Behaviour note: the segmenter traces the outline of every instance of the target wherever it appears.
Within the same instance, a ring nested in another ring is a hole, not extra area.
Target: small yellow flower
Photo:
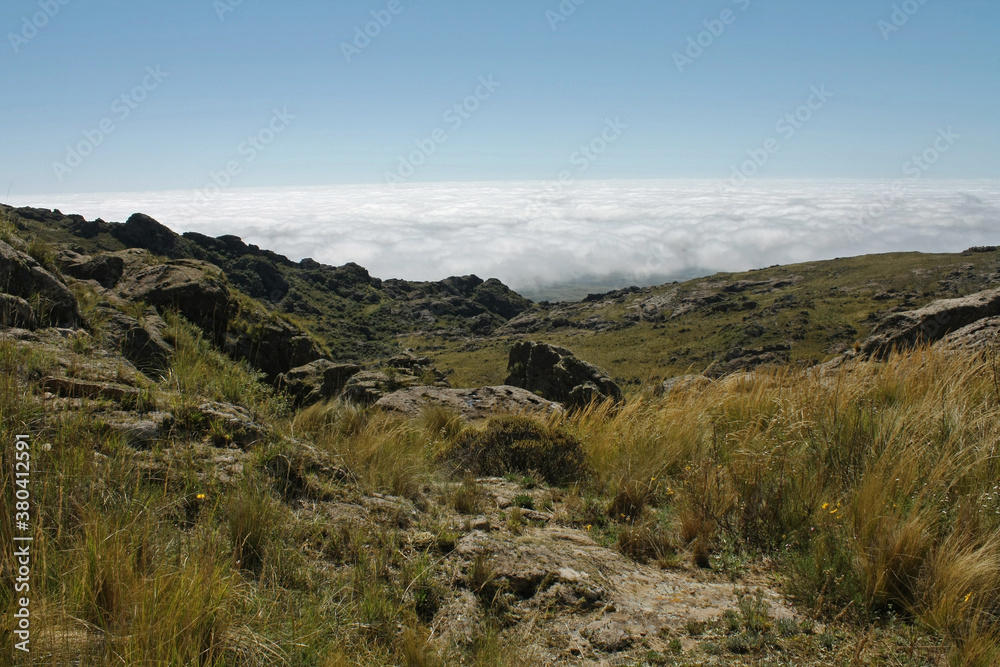
[[[202,500],[206,498],[206,496],[204,493],[200,493],[195,497],[199,500]]]
[[[653,476],[652,478],[651,476],[651,482],[655,482],[657,478],[658,477]]]
[[[587,532],[588,531],[591,531],[592,527],[592,525],[588,524],[586,527]]]
[[[831,511],[830,512],[831,515],[837,513],[839,508],[836,508]]]
[[[829,503],[825,503],[822,505],[822,509],[827,509],[829,507]]]
[[[970,600],[971,596],[971,592],[965,596],[964,601],[965,602],[967,603]]]

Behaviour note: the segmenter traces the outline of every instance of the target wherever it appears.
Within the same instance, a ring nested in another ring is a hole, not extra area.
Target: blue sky
[[[959,137],[932,167],[936,179],[1000,179],[1000,3],[984,0],[911,0],[901,3],[853,0],[835,2],[756,0],[586,2],[529,0],[476,1],[412,0],[347,2],[235,0],[174,0],[167,2],[96,0],[5,0],[0,11],[0,73],[5,93],[0,99],[0,179],[19,193],[47,194],[204,188],[213,175],[237,187],[380,183],[411,160],[411,182],[555,179],[568,169],[579,179],[693,178],[722,180],[773,139],[766,162],[753,170],[757,178],[897,178],[911,157],[933,147],[939,130],[950,128]],[[372,11],[392,18],[367,45],[346,57],[342,45],[373,20]],[[675,56],[700,38],[705,47],[679,69]],[[803,118],[790,137],[777,123],[798,110]],[[823,86],[832,95],[806,113],[800,108]],[[73,167],[67,148],[82,144],[94,143]],[[602,154],[582,159],[578,149],[594,141]],[[478,92],[462,115],[445,113]],[[621,129],[615,136],[604,131],[616,119]],[[46,24],[33,33],[30,22]]]

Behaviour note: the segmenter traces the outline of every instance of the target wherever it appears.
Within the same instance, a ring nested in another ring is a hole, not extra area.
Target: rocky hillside
[[[854,347],[885,319],[941,299],[959,297],[1000,285],[1000,253],[993,247],[973,248],[961,254],[900,253],[831,260],[714,276],[649,288],[633,288],[588,296],[580,302],[533,304],[496,280],[467,276],[426,283],[372,277],[356,263],[333,268],[308,259],[294,261],[231,236],[212,238],[192,232],[179,235],[146,215],[136,214],[124,223],[112,223],[41,209],[2,209],[11,229],[43,250],[41,255],[66,275],[152,306],[157,297],[184,303],[193,322],[213,320],[216,331],[210,332],[237,358],[248,358],[271,377],[321,357],[340,364],[384,361],[406,348],[429,357],[455,387],[498,385],[507,374],[507,351],[519,340],[543,340],[569,349],[604,368],[627,390],[691,372],[715,376],[768,364],[819,363]],[[149,296],[148,285],[165,279],[194,281],[207,288],[212,279],[195,279],[192,272],[213,273],[220,284],[192,300],[182,291],[167,297]],[[264,330],[263,346],[248,341],[249,330]],[[135,268],[153,263],[162,265],[135,276]]]
[[[399,350],[395,337],[402,332],[426,331],[451,338],[489,335],[532,305],[495,279],[483,280],[475,276],[454,277],[429,283],[374,278],[356,263],[333,268],[310,259],[294,261],[231,236],[212,238],[196,233],[177,234],[148,216],[136,213],[123,223],[92,220],[51,210],[26,208],[12,209],[0,206],[8,226],[20,237],[49,248],[51,263],[70,277],[95,282],[104,289],[116,289],[123,276],[131,282],[163,279],[154,273],[165,269],[150,269],[140,278],[124,274],[142,264],[167,264],[174,275],[185,262],[184,273],[213,266],[220,284],[197,298],[195,320],[214,312],[218,335],[238,315],[236,301],[256,300],[260,308],[308,332],[323,354],[335,361],[358,361],[390,356]],[[131,290],[127,296],[149,301],[142,285],[121,288]],[[313,353],[303,348],[291,353],[297,362]],[[187,295],[177,294],[178,303],[187,303]],[[267,370],[272,371],[286,364],[278,363]],[[228,299],[227,289],[237,296]]]
[[[22,208],[0,218],[0,443],[0,488],[30,490],[30,519],[15,530],[12,493],[0,494],[0,539],[10,545],[17,531],[32,533],[32,653],[22,664],[288,666],[476,665],[994,665],[1000,658],[1000,517],[996,511],[1000,400],[994,343],[1000,324],[997,251],[981,248],[960,256],[906,254],[832,261],[593,296],[579,304],[530,304],[499,283],[466,276],[428,284],[373,279],[361,267],[295,262],[234,239],[179,235],[139,213],[120,225]],[[22,563],[0,550],[0,639],[10,647],[16,634],[14,582]],[[13,472],[29,454],[31,482]]]

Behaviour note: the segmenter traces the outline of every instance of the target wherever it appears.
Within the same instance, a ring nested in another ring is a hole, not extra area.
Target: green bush
[[[445,458],[453,462],[457,470],[478,476],[502,477],[511,473],[537,473],[550,484],[561,485],[577,481],[588,476],[584,453],[579,440],[559,428],[547,426],[527,417],[520,416],[492,417],[481,429],[468,429],[457,437],[454,444],[445,454]]]

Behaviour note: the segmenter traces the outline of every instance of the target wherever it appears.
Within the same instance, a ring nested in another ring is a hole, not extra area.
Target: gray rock
[[[388,395],[403,389],[418,387],[436,387],[445,388],[450,387],[444,375],[436,369],[427,357],[417,357],[408,352],[391,358],[385,364],[384,371],[363,371],[356,374],[347,381],[342,396],[352,402],[367,405],[373,404]]]
[[[586,627],[581,634],[597,649],[604,652],[613,653],[628,649],[633,644],[635,640],[626,625],[614,619],[609,618],[595,621]]]
[[[341,392],[349,379],[362,370],[360,365],[354,364],[338,364],[326,359],[320,359],[292,369],[280,376],[277,382],[291,397],[296,407],[308,406],[336,396]]]
[[[664,380],[655,390],[655,395],[667,397],[674,392],[678,393],[691,391],[697,392],[709,386],[713,383],[713,379],[700,375],[685,375]]]
[[[105,288],[113,288],[123,276],[125,268],[125,260],[122,255],[115,253],[105,253],[95,256],[80,255],[69,251],[64,251],[60,254],[59,259],[63,272],[67,275],[80,280],[93,280]]]
[[[35,313],[37,322],[43,325],[74,328],[79,326],[81,318],[76,296],[62,282],[28,254],[15,249],[3,241],[0,241],[0,292],[27,300],[37,296],[40,305]]]
[[[147,310],[141,320],[109,307],[99,308],[100,313],[106,318],[103,332],[109,343],[137,367],[144,371],[159,371],[166,367],[174,351],[173,347],[163,339],[162,332],[167,326],[152,307]]]
[[[990,350],[1000,342],[1000,316],[982,319],[946,335],[938,344],[944,348],[953,350],[964,349],[979,351]]]
[[[137,448],[145,448],[160,439],[166,437],[174,422],[173,415],[163,412],[153,412],[142,415],[130,412],[120,412],[111,414],[106,420],[108,427],[114,432],[122,435],[130,446]]]
[[[363,405],[370,405],[378,401],[388,394],[403,388],[419,385],[419,379],[410,375],[391,375],[385,372],[371,371],[361,371],[350,378],[345,385],[342,395],[348,401]]]
[[[29,303],[22,298],[7,294],[0,294],[0,326],[28,329],[32,329],[36,328],[36,322],[34,313]]]
[[[907,349],[922,343],[930,343],[942,339],[947,335],[983,319],[1000,316],[1000,289],[992,289],[964,297],[936,301],[918,310],[891,314],[882,320],[860,347],[860,354],[882,359],[895,349]]]
[[[213,431],[215,445],[232,445],[242,448],[255,444],[265,437],[266,429],[255,421],[249,411],[242,407],[231,404],[211,401],[198,406],[197,411],[208,424],[216,427]]]
[[[428,386],[420,386],[397,391],[381,398],[374,404],[377,408],[411,417],[420,416],[427,406],[439,406],[453,411],[470,420],[484,419],[498,413],[540,412],[545,413],[562,412],[562,407],[558,404],[542,398],[524,389],[511,386],[495,386],[472,389],[457,389]]]
[[[539,342],[525,341],[516,344],[511,350],[508,363],[509,375],[504,384],[519,387],[538,394],[549,400],[560,402],[573,407],[584,407],[593,400],[610,400],[621,401],[623,397],[621,390],[605,373],[595,366],[577,358],[569,350]]]
[[[144,266],[124,277],[116,289],[122,297],[131,301],[141,301],[149,305],[160,307],[175,308],[188,319],[208,331],[215,331],[224,326],[228,318],[229,294],[221,271],[212,264],[191,260],[177,260],[161,264]]]

